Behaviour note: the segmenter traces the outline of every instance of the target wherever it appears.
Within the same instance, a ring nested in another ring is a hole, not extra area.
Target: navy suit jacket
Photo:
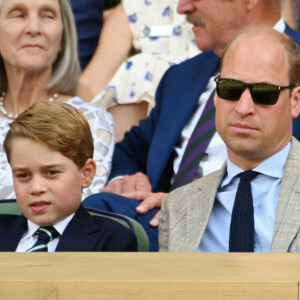
[[[141,121],[139,126],[133,127],[125,136],[122,142],[117,144],[114,152],[112,168],[109,180],[119,175],[132,174],[139,172],[145,173],[150,179],[153,192],[163,191],[168,193],[170,186],[170,179],[172,175],[173,154],[173,150],[180,137],[182,131],[194,111],[200,96],[204,90],[210,78],[219,68],[220,59],[212,52],[208,51],[200,54],[180,64],[171,67],[164,75],[157,90],[156,97],[156,105],[147,119]],[[289,35],[300,45],[300,33],[293,30],[286,25],[286,33]],[[300,139],[300,117],[294,121],[294,136]]]
[[[59,242],[55,251],[58,252],[82,252],[105,251],[137,251],[137,240],[133,233],[118,223],[106,218],[98,216],[91,216],[81,205],[73,217],[60,238]],[[0,215],[0,251],[15,251],[21,238],[27,227],[27,220],[23,215],[19,216],[13,215]]]

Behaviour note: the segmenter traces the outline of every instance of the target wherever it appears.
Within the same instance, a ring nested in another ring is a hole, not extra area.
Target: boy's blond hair
[[[83,166],[88,158],[93,158],[93,152],[94,150],[92,134],[88,123],[83,114],[77,109],[69,104],[56,102],[40,102],[33,105],[21,114],[10,124],[10,128],[4,141],[4,150],[6,153],[8,161],[10,162],[11,147],[13,139],[18,137],[29,138],[33,140],[47,145],[51,148],[58,151],[70,159],[80,168]]]

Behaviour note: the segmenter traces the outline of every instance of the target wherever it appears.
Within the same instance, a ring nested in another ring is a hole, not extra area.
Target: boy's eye
[[[29,174],[27,173],[19,173],[15,174],[15,177],[21,179],[25,179],[29,177]]]
[[[57,170],[49,170],[45,173],[50,176],[56,175],[61,172]]]

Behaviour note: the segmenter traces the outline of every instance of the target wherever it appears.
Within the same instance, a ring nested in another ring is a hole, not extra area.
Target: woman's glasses
[[[221,98],[225,100],[238,101],[246,88],[250,88],[250,93],[252,98],[255,103],[265,105],[273,105],[277,103],[279,96],[280,92],[285,89],[290,89],[295,87],[295,85],[285,86],[279,86],[267,83],[252,83],[254,84],[245,83],[241,81],[233,79],[221,78],[219,76],[215,78],[217,95]]]

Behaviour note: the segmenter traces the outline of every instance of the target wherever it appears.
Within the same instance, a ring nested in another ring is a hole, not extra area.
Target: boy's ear
[[[90,186],[93,181],[96,171],[96,165],[95,161],[91,158],[89,158],[81,169],[82,175],[82,188],[86,188]]]

